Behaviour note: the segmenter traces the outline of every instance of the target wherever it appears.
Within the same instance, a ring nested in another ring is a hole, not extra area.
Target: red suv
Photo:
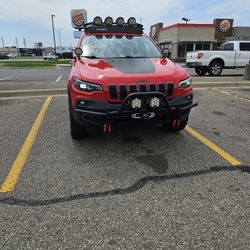
[[[143,33],[143,25],[136,23],[135,18],[130,18],[126,24],[121,16],[114,23],[112,17],[107,17],[104,22],[100,17],[96,17],[93,22],[85,25],[84,33],[82,34],[75,51],[76,56],[72,61],[72,68],[69,77],[68,86],[69,108],[71,134],[73,139],[79,139],[86,135],[88,128],[96,126],[100,128],[105,132],[111,132],[111,125],[121,123],[143,123],[156,122],[161,123],[166,130],[176,132],[184,129],[188,121],[190,110],[198,104],[193,102],[192,81],[188,72],[180,66],[174,63],[167,58],[166,51],[161,52],[156,44],[147,35]]]

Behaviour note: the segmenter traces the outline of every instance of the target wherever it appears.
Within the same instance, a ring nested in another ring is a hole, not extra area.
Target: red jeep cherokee
[[[104,132],[111,132],[111,125],[117,123],[139,123],[160,122],[166,130],[175,132],[184,129],[188,121],[188,117],[192,107],[197,106],[197,103],[193,103],[193,96],[191,82],[191,78],[188,72],[178,65],[166,58],[166,54],[161,53],[158,47],[148,36],[143,33],[143,26],[137,23],[134,18],[130,18],[126,24],[121,16],[114,23],[111,17],[106,18],[104,23],[100,17],[96,17],[93,22],[85,25],[85,29],[78,43],[77,49],[75,51],[76,56],[72,62],[72,68],[69,77],[68,88],[70,123],[71,134],[73,139],[79,139],[86,135],[88,127],[98,126],[102,128]]]

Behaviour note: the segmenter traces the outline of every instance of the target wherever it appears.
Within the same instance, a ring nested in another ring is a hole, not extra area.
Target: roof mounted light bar
[[[111,33],[122,33],[139,34],[143,34],[143,25],[136,23],[136,19],[134,17],[130,17],[126,24],[123,17],[118,17],[115,22],[114,22],[112,17],[106,17],[104,21],[104,23],[101,17],[98,16],[94,18],[93,22],[85,24],[84,27],[86,33],[106,33],[104,32]]]

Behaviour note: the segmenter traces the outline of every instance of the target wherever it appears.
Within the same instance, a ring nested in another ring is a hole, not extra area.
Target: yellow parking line
[[[214,89],[217,91],[226,95],[236,98],[249,102],[250,102],[250,99],[235,95],[223,90],[218,89]]]
[[[236,159],[232,156],[226,152],[218,146],[209,140],[204,137],[193,129],[191,127],[187,126],[186,127],[186,131],[196,138],[204,144],[210,148],[227,161],[232,165],[235,166],[241,165],[241,162]]]
[[[16,184],[18,180],[18,178],[27,159],[32,147],[45,116],[47,110],[52,99],[52,96],[51,96],[47,98],[42,107],[31,129],[17,157],[10,170],[9,173],[1,187],[0,192],[9,192],[13,191]]]

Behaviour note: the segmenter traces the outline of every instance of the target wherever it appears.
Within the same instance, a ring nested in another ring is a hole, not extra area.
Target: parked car
[[[222,44],[218,50],[206,51],[198,51],[188,52],[186,58],[186,66],[190,68],[195,68],[195,72],[200,76],[204,75],[208,72],[212,76],[219,76],[222,72],[224,68],[229,68],[233,69],[238,68],[243,68],[249,62],[250,58],[250,41],[233,41]]]
[[[47,60],[58,60],[58,56],[53,53],[48,53],[42,57],[44,58],[42,59]]]
[[[5,59],[9,59],[9,56],[5,53],[0,53],[0,58],[1,60]]]
[[[143,32],[143,25],[136,23],[135,18],[130,18],[126,24],[124,24],[124,19],[120,17],[115,24],[109,16],[104,23],[100,17],[96,17],[93,22],[85,25],[85,31],[82,35],[75,51],[75,57],[72,61],[72,68],[69,76],[68,87],[69,110],[71,135],[73,139],[81,139],[88,133],[88,129],[93,127],[100,128],[105,133],[110,133],[112,129],[113,124],[128,123],[143,125],[145,123],[161,123],[165,130],[173,132],[177,132],[184,129],[187,123],[191,109],[198,104],[193,102],[192,79],[187,71],[167,58],[168,54],[168,50],[161,52],[157,45]]]
[[[11,53],[7,54],[9,58],[16,58],[17,56],[17,54],[13,52],[14,53]]]

